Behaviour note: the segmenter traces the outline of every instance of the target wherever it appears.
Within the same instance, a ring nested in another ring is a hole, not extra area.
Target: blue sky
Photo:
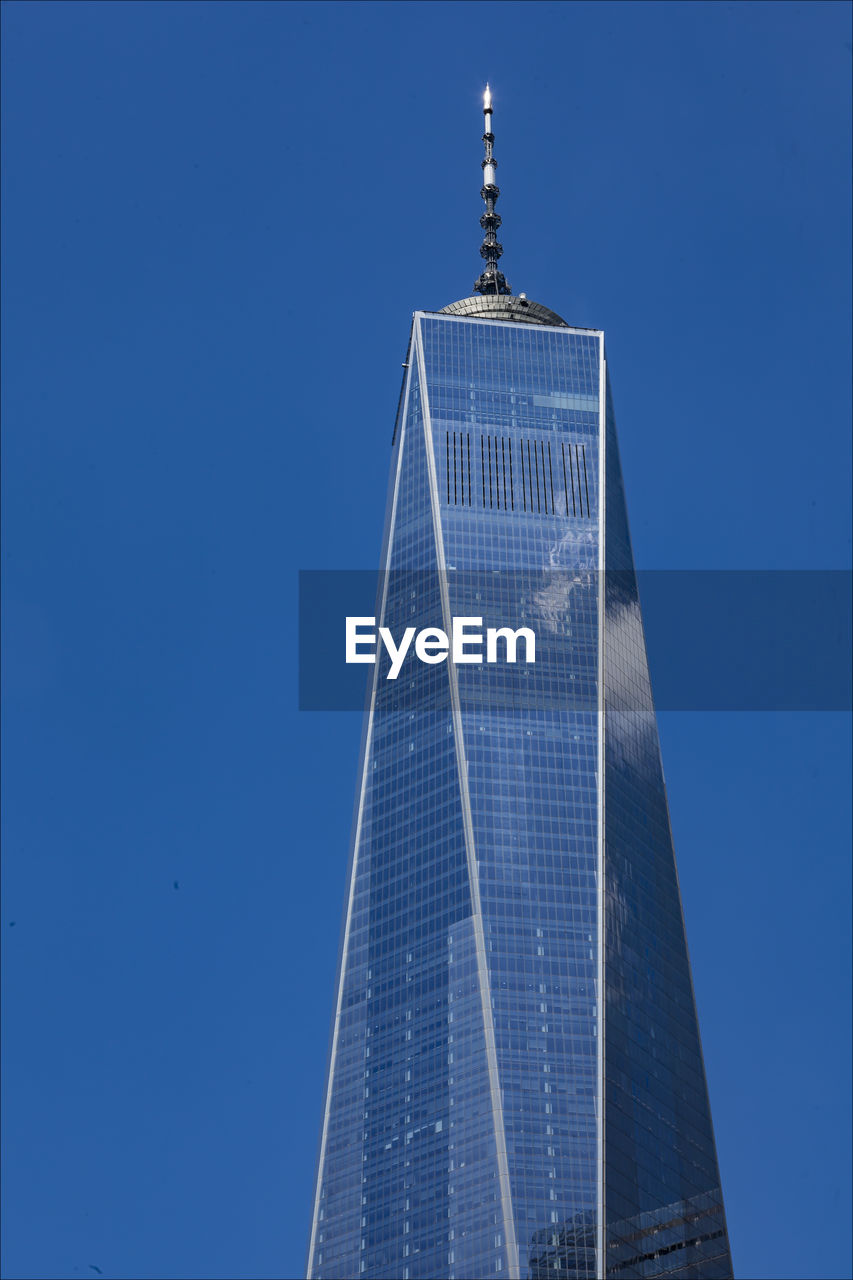
[[[637,561],[644,568],[849,568],[850,9],[844,4],[526,4],[11,3],[4,5],[4,762],[5,1274],[17,1277],[172,1277],[297,1276],[306,1244],[360,725],[358,715],[296,711],[296,593],[299,568],[371,568],[378,556],[390,440],[411,313],[466,296],[479,269],[480,91],[493,83],[506,272],[512,284],[579,325],[605,328]],[[662,714],[663,749],[734,1258],[739,1278],[849,1276],[849,717],[841,714]]]

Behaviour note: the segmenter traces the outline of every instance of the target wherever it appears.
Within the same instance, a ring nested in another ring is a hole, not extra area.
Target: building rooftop
[[[486,294],[478,296],[471,296],[452,303],[442,308],[440,312],[464,316],[554,326],[567,327],[567,322],[557,314],[543,305],[528,299],[524,295]]]

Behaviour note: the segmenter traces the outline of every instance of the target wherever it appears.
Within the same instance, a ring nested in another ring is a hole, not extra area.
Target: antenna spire
[[[501,224],[501,217],[494,210],[500,191],[495,181],[497,163],[493,155],[494,135],[492,131],[492,104],[490,87],[487,83],[484,95],[484,131],[483,138],[485,153],[482,163],[483,183],[480,193],[487,207],[480,219],[480,224],[485,233],[480,252],[485,262],[485,269],[474,284],[474,291],[482,294],[511,295],[511,289],[505,277],[498,269],[498,261],[504,249],[497,239],[497,230]]]

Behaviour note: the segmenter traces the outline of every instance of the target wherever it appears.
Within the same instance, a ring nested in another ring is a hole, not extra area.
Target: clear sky
[[[296,1277],[304,1265],[360,726],[357,714],[296,711],[296,572],[301,568],[369,568],[377,563],[391,434],[411,313],[467,296],[480,267],[480,91],[493,83],[506,272],[513,285],[578,325],[605,328],[637,559],[642,568],[843,568],[849,566],[850,7],[842,3],[538,4],[12,3],[4,9],[4,311],[5,819],[2,933],[5,987],[5,1275],[19,1277]],[[849,1276],[849,716],[665,713],[663,750],[737,1277]]]

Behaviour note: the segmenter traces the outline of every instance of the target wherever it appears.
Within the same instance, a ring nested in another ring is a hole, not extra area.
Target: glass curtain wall
[[[429,664],[410,659],[396,681],[387,680],[387,654],[375,668],[364,750],[309,1261],[309,1276],[464,1280],[495,1275],[575,1280],[611,1276],[731,1276],[729,1258],[609,394],[600,332],[417,313],[402,412],[394,446],[378,613],[397,638],[406,626],[450,628],[452,617],[480,618],[485,627],[529,628],[536,634],[536,661]]]

